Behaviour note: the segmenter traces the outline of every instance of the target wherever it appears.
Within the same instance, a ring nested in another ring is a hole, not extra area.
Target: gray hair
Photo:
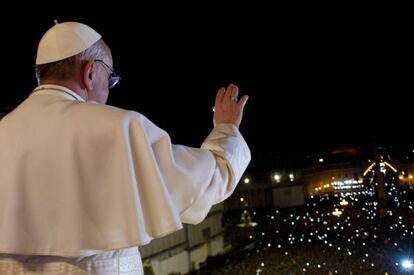
[[[83,61],[88,60],[101,59],[108,54],[106,49],[105,44],[102,39],[100,39],[90,47],[84,51],[80,53],[65,59],[55,62],[38,65],[35,66],[35,72],[38,83],[45,79],[68,80],[72,78],[75,74],[80,66],[82,65]]]

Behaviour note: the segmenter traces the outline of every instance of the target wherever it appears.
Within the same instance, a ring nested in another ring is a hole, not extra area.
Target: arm
[[[214,158],[214,167],[209,183],[199,195],[195,202],[181,214],[181,221],[189,223],[196,223],[201,221],[207,214],[211,206],[224,200],[232,194],[248,164],[251,158],[249,149],[238,129],[241,122],[244,107],[248,99],[247,95],[243,96],[240,101],[237,100],[239,91],[237,86],[230,84],[227,89],[223,88],[219,89],[216,98],[214,110],[214,123],[215,127],[204,142],[201,148],[210,151]]]
[[[246,143],[235,125],[231,124],[218,124],[212,131],[201,147],[202,149],[209,150],[214,158],[214,167],[208,182],[202,192],[201,191],[196,200],[186,209],[180,215],[182,222],[189,223],[198,223],[202,221],[208,213],[211,206],[220,202],[226,199],[232,194],[250,161],[250,151]]]
[[[200,148],[193,148],[186,146],[172,144],[167,133],[139,114],[131,113],[135,117],[129,127],[128,135],[130,143],[131,153],[140,196],[139,200],[144,212],[146,227],[158,229],[161,223],[167,228],[170,222],[200,223],[205,217],[212,205],[222,201],[231,195],[248,164],[250,160],[250,152],[243,138],[238,129],[244,105],[248,97],[244,97],[238,102],[230,98],[237,95],[237,86],[229,86],[228,90],[220,89],[216,98],[216,110],[214,116],[215,127]],[[158,236],[162,233],[154,232],[153,236]]]

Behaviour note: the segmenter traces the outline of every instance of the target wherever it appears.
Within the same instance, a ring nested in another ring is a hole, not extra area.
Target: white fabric
[[[77,258],[65,258],[53,256],[36,256],[0,254],[0,274],[16,275],[41,274],[53,275],[64,274],[74,274],[78,275],[83,274],[114,275],[118,274],[127,275],[143,275],[144,273],[139,251],[137,247],[130,248],[106,252],[102,252],[96,255],[90,256],[85,256]]]
[[[234,190],[250,160],[250,151],[236,126],[229,124],[220,124],[215,127],[200,148],[193,148],[172,144],[167,133],[159,128],[141,114],[109,106],[85,102],[76,99],[67,88],[59,86],[45,85],[40,87],[19,106],[0,121],[0,253],[78,257],[86,250],[111,250],[146,244],[152,239],[166,235],[182,228],[182,223],[199,223],[205,218],[211,206],[227,198]]]
[[[82,52],[87,49],[100,39],[101,35],[87,25],[76,22],[63,22],[55,25],[46,32],[41,39],[38,46],[36,61],[38,65],[62,60]]]

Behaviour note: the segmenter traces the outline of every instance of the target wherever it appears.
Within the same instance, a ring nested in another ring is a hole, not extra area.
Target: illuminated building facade
[[[398,166],[398,176],[400,184],[409,185],[414,186],[414,162],[408,162],[410,163],[406,163],[400,164]]]
[[[303,170],[304,177],[303,178],[303,183],[305,186],[306,194],[307,196],[318,195],[335,192],[353,191],[357,191],[363,187],[363,167],[355,165],[351,163],[338,163],[336,164],[327,165],[308,168]]]

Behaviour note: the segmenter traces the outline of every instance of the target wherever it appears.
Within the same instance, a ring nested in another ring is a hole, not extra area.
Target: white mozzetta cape
[[[250,150],[235,125],[221,124],[216,126],[200,148],[193,148],[171,144],[168,134],[139,113],[108,106],[85,102],[75,93],[61,86],[43,85],[12,112],[0,121],[0,253],[43,255],[54,255],[77,258],[83,250],[111,250],[146,244],[152,239],[166,235],[182,228],[182,223],[198,223],[204,219],[211,206],[226,199],[234,190],[250,160]]]

